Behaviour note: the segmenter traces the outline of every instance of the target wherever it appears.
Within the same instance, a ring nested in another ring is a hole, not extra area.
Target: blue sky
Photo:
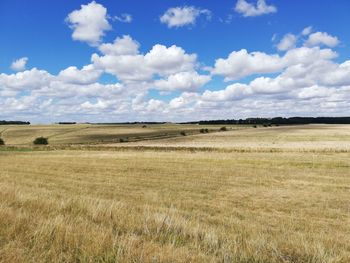
[[[2,0],[0,4],[0,92],[0,119],[28,119],[34,122],[51,122],[63,120],[86,121],[181,120],[285,116],[299,115],[306,116],[334,115],[339,116],[349,115],[349,111],[350,73],[349,57],[350,33],[348,26],[350,22],[350,3],[345,0],[277,1],[273,0],[189,1],[82,1],[71,0],[47,1]],[[101,46],[111,44],[112,51],[103,52]],[[131,47],[135,49],[120,53],[117,49]],[[321,79],[320,75],[326,75],[328,67],[333,75]],[[76,18],[69,15],[76,11]],[[126,41],[115,42],[116,38]]]

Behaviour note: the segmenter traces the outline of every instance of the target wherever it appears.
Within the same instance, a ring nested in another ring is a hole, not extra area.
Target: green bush
[[[185,131],[181,131],[180,133],[182,136],[186,136],[186,132]]]
[[[227,128],[224,126],[225,127],[221,127],[220,130],[221,131],[227,131]]]
[[[48,139],[44,137],[39,137],[37,138],[33,141],[34,146],[35,145],[48,145]]]
[[[200,128],[200,133],[209,133],[209,130],[207,129],[202,128],[201,130]]]
[[[0,139],[0,145],[5,145],[5,141],[1,138]]]
[[[257,128],[257,125],[254,125],[253,128]]]

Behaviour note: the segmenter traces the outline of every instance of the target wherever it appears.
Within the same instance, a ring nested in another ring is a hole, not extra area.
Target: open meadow
[[[142,126],[136,125],[96,126],[84,124],[80,125],[24,126],[0,126],[0,133],[7,145],[0,148],[0,262],[245,262],[268,263],[273,262],[350,263],[350,125],[309,125],[273,127],[227,126],[228,131],[219,131],[221,126],[178,125],[172,124]],[[30,143],[38,136],[49,137],[49,146],[34,147]],[[200,133],[203,128],[208,129],[209,133]]]

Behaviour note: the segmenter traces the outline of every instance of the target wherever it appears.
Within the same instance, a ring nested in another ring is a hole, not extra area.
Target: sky
[[[0,120],[21,120],[36,123],[50,123],[62,121],[91,122],[158,121],[189,121],[215,119],[234,119],[254,117],[327,116],[350,116],[350,4],[348,0],[313,0],[305,1],[251,0],[183,1],[101,0],[89,1],[67,0],[0,0]]]

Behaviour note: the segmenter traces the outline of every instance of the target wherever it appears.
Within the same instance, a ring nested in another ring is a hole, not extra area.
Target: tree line
[[[211,120],[204,120],[192,122],[186,122],[180,124],[188,124],[211,125],[218,125],[233,124],[250,125],[248,124],[255,125],[264,125],[268,124],[275,125],[281,125],[316,124],[350,124],[350,117],[291,117],[287,118],[281,117],[275,117],[273,118],[253,118],[241,119]]]
[[[10,121],[0,120],[0,125],[30,125],[30,122],[20,121]]]
[[[276,117],[272,118],[257,118],[235,119],[231,119],[205,120],[189,122],[181,122],[178,124],[188,124],[211,125],[227,125],[231,124],[244,125],[287,125],[310,124],[350,124],[350,117],[291,117],[287,118],[283,117]],[[154,124],[164,124],[168,122],[112,122],[110,123],[91,123],[89,124],[102,125],[118,125],[125,124],[129,125],[138,124],[145,124],[149,125]],[[30,122],[22,121],[10,121],[0,120],[0,125],[30,125]],[[76,124],[76,122],[60,122],[57,124]]]

